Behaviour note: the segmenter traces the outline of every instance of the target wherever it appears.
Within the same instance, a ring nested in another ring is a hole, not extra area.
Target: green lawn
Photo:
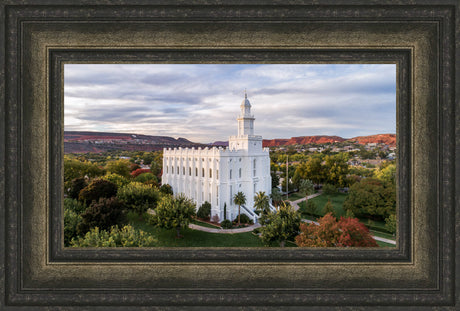
[[[250,232],[234,234],[227,234],[209,233],[196,230],[186,229],[181,230],[182,238],[176,238],[176,230],[169,230],[158,228],[148,224],[137,216],[128,215],[130,224],[136,229],[144,231],[151,234],[159,240],[158,247],[262,247],[264,246],[259,238]]]
[[[397,246],[395,245],[379,241],[376,241],[380,248],[381,247],[393,247],[393,248]]]
[[[345,216],[346,212],[343,208],[343,203],[345,199],[347,196],[347,194],[339,193],[337,193],[332,195],[328,195],[322,194],[314,198],[313,198],[309,200],[313,202],[316,204],[317,208],[317,212],[322,216],[324,216],[323,209],[326,204],[328,201],[328,199],[330,199],[334,209],[335,209],[337,218],[338,217],[343,216]],[[304,201],[299,204],[301,213],[305,215],[306,202]]]
[[[196,219],[192,219],[191,222],[193,224],[194,224],[204,227],[217,229],[221,227],[219,226],[213,225],[206,222],[201,221]]]
[[[289,194],[288,198],[290,202],[291,201],[296,201],[296,200],[304,198],[305,196],[297,192],[295,193]],[[283,199],[286,199],[286,196],[284,196]]]

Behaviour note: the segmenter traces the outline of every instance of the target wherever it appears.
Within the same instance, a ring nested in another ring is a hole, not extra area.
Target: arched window
[[[191,176],[191,175],[192,170],[190,166],[189,168],[189,176]]]
[[[241,168],[239,168],[239,178],[241,178]]]
[[[232,179],[232,170],[230,169],[229,175],[229,179]]]
[[[183,175],[185,175],[185,167],[183,167]]]
[[[166,166],[166,172],[167,174],[169,170],[169,166]]]
[[[219,170],[216,170],[216,179],[219,179]]]
[[[212,178],[212,169],[209,169],[209,178]]]
[[[177,173],[179,176],[179,166],[177,166]]]
[[[196,168],[195,175],[197,178],[198,174],[198,168]]]
[[[205,170],[206,169],[202,168],[202,177],[205,177]]]

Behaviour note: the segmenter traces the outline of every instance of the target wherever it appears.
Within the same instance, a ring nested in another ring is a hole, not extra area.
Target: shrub
[[[296,244],[300,247],[377,247],[378,245],[369,233],[369,231],[364,224],[360,223],[358,219],[354,218],[347,218],[341,217],[339,221],[329,213],[318,220],[319,225],[303,223],[299,226],[301,232],[295,239]]]
[[[84,205],[80,202],[75,199],[65,198],[64,201],[64,211],[69,210],[67,211],[71,211],[77,214],[81,214],[82,213],[86,210],[86,206]]]
[[[131,172],[131,176],[134,178],[137,177],[142,174],[147,173],[151,173],[151,170],[149,169],[144,169],[138,168],[140,169],[137,169]]]
[[[82,177],[79,177],[71,180],[67,189],[67,193],[70,198],[74,199],[78,199],[78,198],[80,191],[88,185],[86,180]]]
[[[130,159],[131,164],[130,165],[130,171],[132,175],[132,172],[136,170],[141,168],[139,164],[131,162],[134,160]]]
[[[246,214],[241,213],[240,216],[240,221],[241,223],[252,224],[253,222],[253,220],[249,218]],[[238,222],[238,217],[233,221]]]
[[[99,178],[101,179],[112,182],[112,183],[116,184],[118,188],[122,187],[128,184],[131,181],[126,178],[125,177],[118,174],[112,173],[107,173],[107,174]]]
[[[71,246],[74,247],[147,247],[154,246],[159,242],[154,237],[141,230],[135,230],[132,226],[128,225],[119,229],[118,226],[112,226],[110,231],[102,230],[96,227],[87,232],[84,237],[80,237],[71,241]]]
[[[79,200],[84,202],[87,205],[91,204],[92,201],[97,201],[101,198],[109,198],[115,196],[117,192],[117,188],[116,184],[106,180],[100,179],[94,179],[88,186],[81,190],[79,196]]]
[[[142,183],[155,184],[155,185],[158,184],[158,178],[154,175],[151,173],[142,173],[135,178],[134,181]]]
[[[329,213],[333,215],[332,216],[336,217],[335,212],[335,211],[331,202],[329,198],[328,201],[325,205],[323,209],[323,214],[325,215]]]
[[[231,229],[233,226],[232,222],[230,220],[226,219],[224,220],[220,223],[220,224],[223,229]]]
[[[65,246],[69,246],[72,239],[73,238],[77,236],[77,226],[78,226],[82,219],[80,215],[74,211],[70,209],[64,209],[64,244]]]
[[[94,202],[87,208],[83,214],[81,214],[82,220],[77,227],[77,231],[78,235],[82,235],[89,231],[91,228],[98,227],[103,230],[109,229],[111,226],[124,224],[125,220],[125,211],[126,207],[124,203],[120,201],[115,197],[110,198],[100,198],[98,202]]]
[[[309,200],[306,204],[306,208],[305,210],[308,215],[312,215],[313,216],[317,215],[317,210],[318,210],[317,206],[313,201]]]
[[[343,204],[343,208],[351,210],[357,217],[369,217],[378,220],[383,220],[396,212],[396,188],[394,184],[384,182],[375,178],[365,178],[351,186],[349,193]]]
[[[158,227],[169,229],[176,228],[176,236],[180,238],[180,228],[187,228],[190,222],[191,218],[195,213],[196,207],[195,203],[191,200],[182,195],[177,197],[169,196],[163,196],[159,203],[154,215],[150,221]]]
[[[173,191],[172,187],[168,184],[164,184],[162,185],[161,185],[159,189],[162,194],[169,195],[173,195]]]
[[[127,206],[135,211],[140,215],[144,213],[150,208],[154,209],[159,199],[159,193],[155,188],[150,185],[146,185],[138,182],[131,182],[131,183],[119,189],[117,193],[117,197],[125,202]]]
[[[123,176],[127,178],[130,177],[130,170],[131,164],[128,160],[124,159],[121,159],[113,161],[109,161],[105,167],[107,171],[113,173]]]
[[[390,216],[385,219],[385,229],[393,234],[396,232],[396,228],[397,224],[396,216],[395,214],[391,214]]]
[[[208,219],[210,218],[211,210],[211,205],[209,202],[205,201],[199,208],[197,212],[197,217],[203,219]]]
[[[326,184],[323,185],[322,189],[324,194],[329,195],[335,194],[337,193],[337,189],[334,185],[326,183]]]
[[[216,223],[220,222],[218,221],[220,220],[218,215],[216,214],[212,217],[211,222]]]

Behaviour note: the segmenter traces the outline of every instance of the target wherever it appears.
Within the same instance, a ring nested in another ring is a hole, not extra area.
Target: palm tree
[[[238,213],[238,226],[240,226],[240,207],[246,203],[246,198],[244,193],[240,191],[241,192],[236,193],[233,199],[234,203],[239,206]]]
[[[264,214],[268,213],[269,209],[269,197],[262,191],[258,192],[257,192],[254,198],[254,206],[256,210],[259,214]]]

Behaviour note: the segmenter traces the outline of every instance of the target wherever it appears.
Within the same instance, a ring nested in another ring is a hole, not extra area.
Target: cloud
[[[199,142],[210,142],[216,140],[226,140],[228,136],[236,134],[236,120],[246,87],[252,106],[252,111],[256,117],[255,132],[265,138],[275,138],[323,134],[347,137],[379,133],[396,133],[396,65],[375,65],[351,64],[344,65],[286,64],[265,65],[255,64],[196,65],[178,64],[66,64],[64,71],[64,84],[65,130],[97,130],[183,137]]]

